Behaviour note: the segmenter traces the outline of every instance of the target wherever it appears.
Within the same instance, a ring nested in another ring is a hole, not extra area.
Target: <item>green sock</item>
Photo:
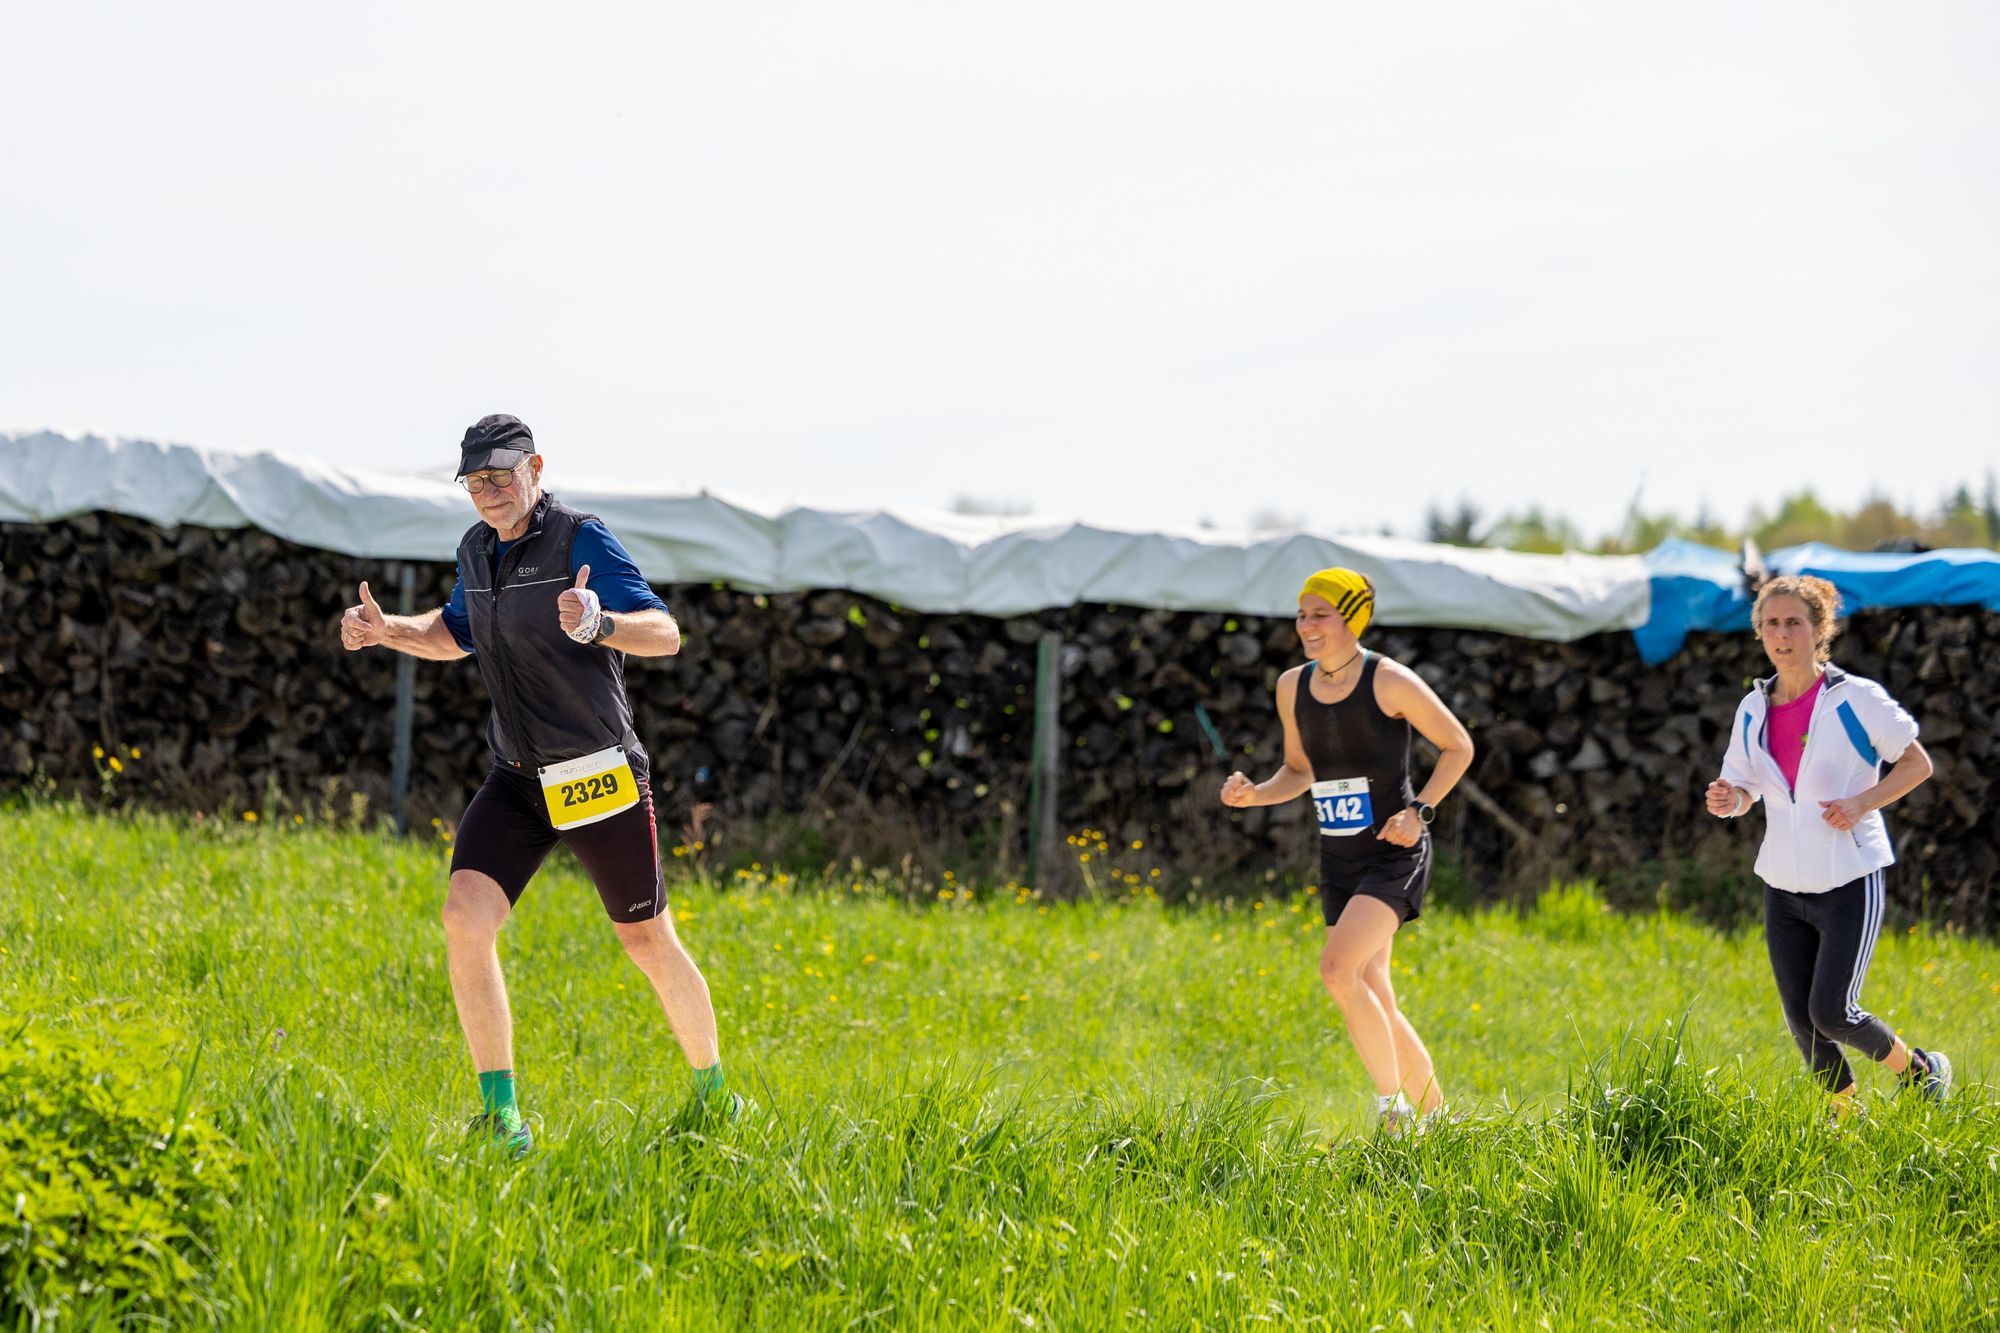
[[[718,1060],[715,1064],[706,1068],[694,1069],[692,1075],[696,1097],[703,1101],[722,1095],[728,1091],[722,1063]]]
[[[513,1071],[509,1070],[483,1071],[478,1074],[483,1110],[490,1115],[507,1110],[518,1110]]]

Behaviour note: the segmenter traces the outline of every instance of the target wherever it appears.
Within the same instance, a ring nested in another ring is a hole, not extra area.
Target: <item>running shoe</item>
[[[690,1096],[672,1122],[677,1131],[697,1132],[703,1129],[735,1124],[756,1113],[757,1103],[732,1089],[705,1096],[698,1094]]]
[[[1421,1134],[1440,1126],[1462,1124],[1466,1118],[1464,1113],[1450,1112],[1446,1106],[1441,1105],[1431,1111],[1417,1117],[1415,1128],[1417,1133]]]
[[[1905,1086],[1912,1088],[1927,1101],[1942,1105],[1947,1101],[1953,1079],[1953,1070],[1949,1058],[1942,1052],[1912,1048],[1912,1055],[1924,1065],[1924,1072],[1905,1081]]]
[[[1415,1111],[1400,1092],[1389,1096],[1377,1097],[1376,1127],[1379,1132],[1389,1137],[1401,1137],[1414,1131],[1419,1124]]]
[[[504,1146],[513,1160],[519,1160],[533,1149],[533,1134],[518,1109],[509,1107],[497,1111],[479,1113],[470,1119],[467,1129],[468,1137],[482,1138],[485,1144]]]

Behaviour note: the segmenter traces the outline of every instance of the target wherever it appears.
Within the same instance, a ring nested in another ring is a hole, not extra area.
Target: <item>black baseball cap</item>
[[[461,445],[461,459],[456,476],[462,477],[474,471],[511,468],[538,451],[528,425],[511,415],[495,414],[483,417],[467,429]]]

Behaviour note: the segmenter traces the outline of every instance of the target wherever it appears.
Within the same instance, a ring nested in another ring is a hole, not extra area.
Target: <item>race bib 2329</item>
[[[553,828],[560,830],[572,829],[600,821],[635,805],[640,795],[627,757],[621,747],[615,747],[537,770]]]

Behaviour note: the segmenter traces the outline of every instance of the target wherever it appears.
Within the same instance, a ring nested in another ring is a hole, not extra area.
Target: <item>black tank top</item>
[[[1396,812],[1406,807],[1414,795],[1409,772],[1410,724],[1384,714],[1376,699],[1375,679],[1380,656],[1365,650],[1359,682],[1346,697],[1332,704],[1317,701],[1310,690],[1317,663],[1308,660],[1299,678],[1294,708],[1297,731],[1316,784],[1337,783],[1336,795],[1314,791],[1315,807],[1334,801],[1332,808],[1317,810],[1323,832],[1330,811],[1338,816],[1335,824],[1355,828],[1344,836],[1322,836],[1322,853],[1360,858],[1381,854],[1389,846],[1375,837]],[[1352,800],[1359,789],[1357,780],[1365,780],[1367,825],[1361,826]]]

